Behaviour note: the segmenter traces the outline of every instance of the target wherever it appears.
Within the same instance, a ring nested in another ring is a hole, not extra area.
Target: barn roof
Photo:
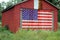
[[[14,7],[16,5],[23,3],[28,1],[29,0],[24,0],[26,1],[23,1],[14,5],[11,5],[2,11],[3,12],[7,11]],[[53,4],[47,0],[45,0],[45,1],[53,6],[58,9],[60,9],[60,7],[58,7]]]

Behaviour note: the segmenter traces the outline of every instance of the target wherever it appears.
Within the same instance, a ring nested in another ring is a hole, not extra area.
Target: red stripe
[[[24,26],[21,28],[52,28],[52,26]]]
[[[22,23],[53,23],[51,22],[27,22],[23,21]]]
[[[52,18],[52,16],[38,16],[38,18]]]
[[[51,25],[27,25],[23,24],[22,26],[53,26]]]
[[[46,25],[50,24],[49,25],[53,23],[22,23],[22,24],[31,25],[29,24],[34,25],[38,25],[38,24],[42,25],[43,24],[45,25],[48,24]]]
[[[51,14],[46,14],[38,13],[38,15],[53,15]]]

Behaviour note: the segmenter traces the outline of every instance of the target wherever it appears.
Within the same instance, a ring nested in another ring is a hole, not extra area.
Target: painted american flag
[[[53,24],[52,26],[52,13],[48,12],[41,12],[36,9],[22,9],[22,25],[21,23],[23,29],[24,28],[52,28]]]

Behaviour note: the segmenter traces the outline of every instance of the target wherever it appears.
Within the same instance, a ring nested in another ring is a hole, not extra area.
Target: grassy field
[[[24,30],[20,30],[15,34],[13,34],[6,30],[2,30],[4,31],[0,31],[0,40],[60,40],[60,31],[55,32],[49,31],[34,31],[30,30],[28,31]]]
[[[40,30],[38,31],[26,30],[20,30],[16,33],[14,34],[10,32],[4,28],[1,28],[0,26],[0,40],[60,40],[60,30],[56,31],[58,32],[48,31],[44,31]],[[60,28],[60,23],[58,23],[59,25]]]

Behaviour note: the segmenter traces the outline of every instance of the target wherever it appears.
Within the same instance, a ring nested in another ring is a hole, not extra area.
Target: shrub
[[[0,40],[13,40],[12,36],[14,35],[8,31],[10,30],[6,30],[6,28],[4,28],[0,27]]]

